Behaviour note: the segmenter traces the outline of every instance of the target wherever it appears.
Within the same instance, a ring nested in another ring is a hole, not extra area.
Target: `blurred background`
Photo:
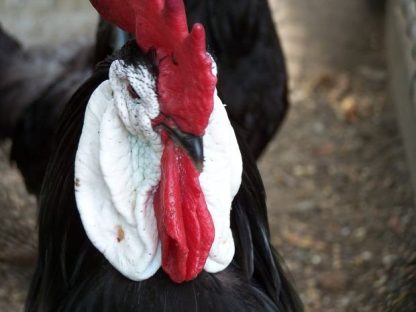
[[[410,170],[416,154],[412,154],[412,136],[416,143],[415,129],[409,112],[412,71],[411,38],[413,29],[410,21],[416,12],[414,1],[352,0],[270,0],[269,2],[285,54],[290,80],[291,107],[284,125],[259,162],[267,193],[273,243],[285,259],[307,311],[416,311],[416,220]],[[36,256],[36,200],[27,194],[19,173],[9,162],[10,141],[0,145],[0,311],[21,311]],[[72,40],[92,41],[95,33],[97,17],[87,0],[0,0],[0,24],[27,47],[50,45],[59,46]]]

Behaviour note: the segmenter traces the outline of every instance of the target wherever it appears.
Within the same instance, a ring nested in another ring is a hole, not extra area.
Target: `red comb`
[[[161,112],[173,119],[182,131],[197,135],[203,135],[213,108],[213,94],[216,83],[216,78],[212,73],[212,61],[206,52],[204,27],[197,23],[189,34],[187,25],[184,5],[182,0],[91,0],[92,4],[104,18],[130,33],[134,34],[138,45],[145,51],[155,47],[159,64],[158,91],[160,98]]]

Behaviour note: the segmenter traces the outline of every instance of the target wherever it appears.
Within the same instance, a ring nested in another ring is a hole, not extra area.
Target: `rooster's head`
[[[151,276],[161,267],[176,283],[193,279],[203,270],[217,272],[228,266],[234,256],[234,244],[230,226],[231,203],[240,186],[242,168],[241,157],[235,135],[223,106],[215,91],[216,79],[215,63],[206,50],[204,27],[197,23],[189,33],[182,0],[90,0],[103,17],[135,36],[136,40],[126,44],[110,66],[108,79],[95,90],[88,103],[75,163],[75,187],[76,201],[83,225],[90,240],[117,270],[132,280],[142,280]]]

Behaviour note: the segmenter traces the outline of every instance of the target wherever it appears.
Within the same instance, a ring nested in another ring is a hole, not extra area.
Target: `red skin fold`
[[[165,145],[161,161],[162,165],[161,181],[154,197],[154,205],[160,239],[162,244],[162,267],[172,280],[178,283],[194,279],[202,271],[214,239],[214,227],[211,216],[207,208],[203,192],[199,183],[199,174],[188,155],[169,138],[165,137]]]

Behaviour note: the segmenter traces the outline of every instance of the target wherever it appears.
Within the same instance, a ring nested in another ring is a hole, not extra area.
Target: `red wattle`
[[[202,270],[204,266],[214,239],[214,228],[211,216],[207,208],[203,192],[199,183],[199,173],[192,162],[188,155],[169,138],[165,137],[165,146],[161,162],[161,180],[154,198],[154,205],[160,239],[162,246],[162,267],[172,280],[178,283],[194,279]]]

